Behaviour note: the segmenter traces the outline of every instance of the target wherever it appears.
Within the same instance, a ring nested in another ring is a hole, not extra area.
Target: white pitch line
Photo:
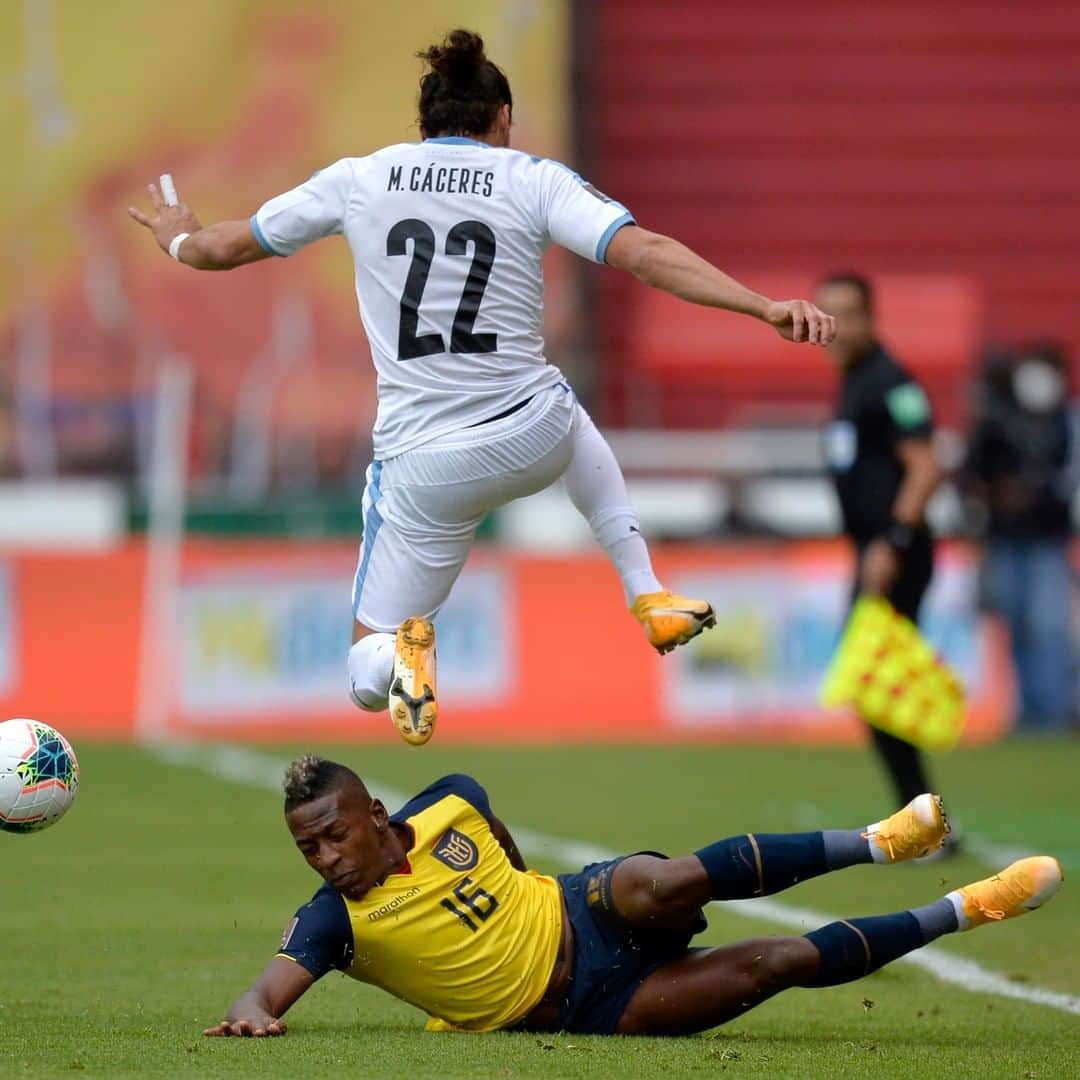
[[[923,969],[942,981],[972,992],[1009,998],[1080,1015],[1080,996],[1015,982],[969,959],[952,954],[937,946],[927,946],[898,960]],[[242,746],[224,745],[173,744],[144,747],[148,752],[171,764],[198,768],[237,783],[278,791],[287,761]],[[561,839],[528,829],[508,826],[522,852],[533,857],[543,857],[575,869],[590,862],[610,860],[620,854],[592,844]],[[766,897],[748,900],[715,903],[723,912],[800,930],[818,927],[837,919],[832,915],[784,904]],[[408,795],[377,782],[368,784],[374,795],[393,805],[405,804]]]

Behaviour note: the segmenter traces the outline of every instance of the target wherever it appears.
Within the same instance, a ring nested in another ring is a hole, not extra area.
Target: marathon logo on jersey
[[[396,912],[405,902],[419,894],[421,890],[420,886],[415,886],[396,896],[368,914],[369,921],[375,921],[387,915]]]
[[[412,166],[406,177],[402,166],[391,166],[388,177],[388,191],[432,192],[441,193],[479,195],[490,197],[493,193],[494,171],[458,166],[429,166]]]
[[[476,844],[464,834],[450,827],[435,844],[433,850],[434,857],[452,870],[464,872],[473,869],[479,861],[479,853]]]

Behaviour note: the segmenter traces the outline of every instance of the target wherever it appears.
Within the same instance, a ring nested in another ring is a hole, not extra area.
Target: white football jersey
[[[615,231],[634,220],[623,206],[608,199],[560,163],[461,137],[447,137],[387,147],[368,156],[340,160],[296,188],[266,202],[250,220],[254,234],[266,251],[285,257],[321,237],[344,233],[354,254],[356,295],[378,377],[378,411],[374,434],[375,458],[388,459],[443,434],[488,420],[559,380],[562,374],[545,360],[542,336],[543,292],[542,255],[552,241],[600,263]]]

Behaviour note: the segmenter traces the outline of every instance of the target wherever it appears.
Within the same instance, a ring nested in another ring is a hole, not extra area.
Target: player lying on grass
[[[378,407],[363,507],[363,541],[353,588],[353,643],[347,662],[353,702],[366,711],[387,709],[405,741],[419,745],[430,739],[438,714],[433,618],[447,598],[487,513],[560,480],[620,576],[627,605],[656,649],[667,653],[715,622],[710,604],[671,593],[658,582],[615,455],[554,365],[547,363],[543,338],[543,252],[554,242],[593,262],[614,266],[685,300],[758,318],[788,340],[825,346],[835,335],[835,321],[806,300],[774,301],[743,286],[673,239],[639,228],[630,213],[561,164],[510,148],[513,99],[506,75],[486,57],[481,37],[459,29],[420,54],[428,68],[419,85],[420,142],[385,147],[365,156],[344,158],[263,205],[252,218],[203,226],[186,206],[167,206],[151,184],[152,214],[129,210],[177,260],[200,270],[223,270],[294,252],[325,237],[344,234],[355,258],[355,290],[378,378]],[[594,620],[567,597],[574,621]],[[678,327],[672,327],[672,350],[679,349]]]
[[[860,863],[892,863],[915,858],[940,847],[949,829],[938,798],[928,793],[866,829],[730,837],[679,859],[642,852],[554,878],[528,870],[507,829],[492,812],[486,793],[474,779],[460,775],[443,777],[391,815],[349,768],[313,756],[290,764],[285,776],[285,819],[301,853],[326,882],[290,922],[278,953],[255,984],[206,1035],[269,1036],[286,1032],[281,1016],[318,978],[335,969],[384,989],[430,1014],[429,1029],[485,1032],[500,1029],[663,1035],[688,1034],[720,1025],[787,988],[828,986],[853,981],[945,934],[1024,914],[1046,902],[1062,883],[1061,865],[1048,855],[1020,860],[994,877],[963,887],[926,906],[888,915],[839,921],[800,937],[757,938],[717,948],[691,948],[690,941],[706,926],[702,908],[707,902],[770,895],[812,877]]]

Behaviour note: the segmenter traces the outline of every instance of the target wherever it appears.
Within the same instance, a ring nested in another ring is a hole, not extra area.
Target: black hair
[[[481,135],[491,130],[500,107],[513,104],[509,83],[501,69],[486,57],[483,40],[479,35],[464,29],[455,29],[448,34],[441,45],[433,45],[417,54],[431,69],[421,78],[419,98],[419,124],[425,137],[448,135]]]
[[[875,306],[875,290],[868,277],[860,273],[852,271],[835,271],[827,274],[818,281],[818,288],[836,285],[852,287],[858,291],[864,307],[868,313],[873,313]]]
[[[351,781],[357,784],[366,792],[366,788],[359,776],[347,766],[311,755],[305,755],[289,764],[284,773],[283,783],[286,815],[299,806],[339,790]]]

